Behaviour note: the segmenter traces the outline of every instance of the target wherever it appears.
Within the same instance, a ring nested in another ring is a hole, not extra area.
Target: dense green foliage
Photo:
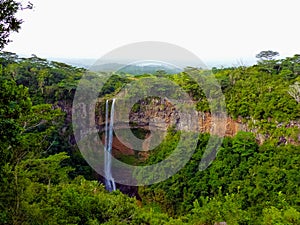
[[[228,224],[300,224],[300,193],[298,185],[300,181],[299,170],[300,151],[299,142],[299,94],[297,86],[300,81],[300,55],[278,61],[263,54],[258,64],[250,67],[226,68],[220,69],[214,68],[212,72],[191,68],[177,74],[168,74],[164,73],[133,75],[123,73],[113,75],[98,92],[101,100],[109,98],[117,93],[126,85],[134,81],[142,83],[150,80],[151,88],[159,88],[159,93],[166,93],[168,85],[159,81],[161,77],[175,82],[187,93],[196,104],[199,111],[210,112],[208,98],[189,74],[201,74],[208,83],[215,75],[225,96],[228,114],[233,118],[242,120],[253,132],[239,132],[236,136],[225,138],[215,160],[204,172],[198,169],[209,138],[209,134],[200,134],[195,152],[187,165],[177,173],[166,181],[139,189],[139,194],[142,199],[142,203],[119,192],[108,193],[100,183],[96,180],[97,176],[83,160],[77,148],[72,135],[70,112],[72,108],[72,102],[77,85],[86,70],[74,67],[58,62],[51,62],[34,56],[25,60],[11,53],[2,52],[0,59],[0,224],[197,224],[201,225],[224,221]],[[159,146],[149,153],[147,160],[139,163],[131,159],[136,164],[154,164],[163,160],[177,147],[179,139],[184,133],[170,128],[168,134]],[[100,79],[96,74],[90,73],[84,83],[90,88]],[[137,129],[134,134],[142,139],[147,133]],[[131,109],[137,113],[140,109],[138,101]],[[131,95],[145,90],[132,87]],[[263,134],[264,142],[258,143],[257,136]],[[292,84],[295,90],[293,97],[289,93]],[[104,112],[103,101],[99,110],[98,114]],[[176,92],[171,92],[171,97],[176,97]],[[182,149],[181,154],[186,150]]]
[[[285,220],[295,223],[299,223],[299,200],[300,192],[298,185],[300,179],[299,172],[300,147],[289,145],[276,147],[271,145],[266,144],[258,146],[252,133],[244,132],[240,132],[233,138],[226,138],[221,148],[218,153],[216,160],[211,164],[209,168],[203,171],[199,171],[199,164],[202,157],[208,141],[209,135],[205,134],[200,135],[197,149],[189,163],[179,172],[171,178],[161,183],[152,185],[148,187],[140,188],[140,193],[144,201],[160,203],[162,210],[173,216],[185,215],[192,212],[191,217],[206,224],[213,224],[213,222],[227,221],[230,224],[261,224],[265,217],[264,213],[268,210],[277,210],[281,212],[285,210],[294,210],[296,213]],[[165,142],[152,153],[147,162],[152,164],[160,161],[172,151],[178,140],[180,134],[172,134],[167,137]]]

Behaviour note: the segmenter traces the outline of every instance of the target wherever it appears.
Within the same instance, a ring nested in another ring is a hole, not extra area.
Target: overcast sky
[[[266,0],[171,0],[83,0],[32,0],[35,10],[19,13],[25,21],[20,32],[12,35],[13,42],[8,45],[5,50],[28,56],[35,54],[40,57],[49,58],[78,58],[97,59],[112,50],[123,45],[141,41],[162,41],[178,45],[194,53],[206,63],[214,61],[224,65],[229,62],[233,64],[242,59],[245,63],[255,61],[255,55],[263,50],[271,50],[278,51],[282,57],[291,56],[300,52],[300,26],[299,1],[293,0],[276,1]]]

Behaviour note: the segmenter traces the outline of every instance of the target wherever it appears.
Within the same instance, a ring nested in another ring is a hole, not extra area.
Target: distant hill
[[[108,62],[95,66],[95,64],[97,61],[96,59],[88,58],[89,59],[79,58],[48,58],[48,60],[62,62],[76,67],[80,67],[88,69],[92,67],[94,68],[93,70],[101,71],[106,72],[119,70],[121,68],[126,67],[126,64],[121,62],[120,63],[114,62]],[[256,61],[251,59],[246,59],[244,60],[238,60],[234,61],[230,60],[210,60],[205,62],[206,66],[209,68],[215,67],[219,68],[234,67],[242,65],[246,66],[250,66],[255,64]],[[141,72],[150,70],[152,72],[158,70],[162,69],[160,68],[147,68],[152,66],[146,66],[148,67],[142,69],[141,71],[141,68],[136,68],[135,71]],[[173,72],[172,67],[164,71],[170,72],[172,74]],[[200,66],[190,65],[185,65],[188,66],[198,67]],[[134,68],[126,68],[126,72],[128,70],[127,69],[131,70]]]
[[[163,71],[167,74],[175,74],[181,72],[182,72],[182,70],[178,68],[171,66],[166,65],[150,64],[129,65],[127,65],[115,63],[106,63],[108,64],[103,64],[91,67],[93,71],[109,72],[113,72],[115,71],[127,73],[135,75],[146,74],[153,74],[158,72],[159,71]]]
[[[115,72],[117,71],[127,73],[134,75],[137,75],[150,73],[152,74],[157,72],[158,71],[165,71],[165,73],[170,74],[175,74],[183,71],[181,69],[163,64],[162,65],[154,64],[146,64],[132,65],[134,64],[129,65],[118,63],[105,63],[97,65],[94,64],[96,60],[90,59],[60,59],[62,58],[57,59],[51,58],[50,60],[58,61],[66,63],[76,67],[80,67],[93,70],[93,71],[102,72]]]
[[[91,67],[95,62],[97,60],[93,59],[83,59],[77,58],[79,59],[73,58],[48,58],[48,60],[53,61],[62,62],[73,66],[87,69]]]

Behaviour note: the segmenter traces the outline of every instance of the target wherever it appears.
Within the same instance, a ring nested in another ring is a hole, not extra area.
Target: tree
[[[279,72],[281,68],[280,64],[277,64],[277,62],[279,61],[275,60],[275,57],[279,56],[279,53],[274,51],[268,50],[266,51],[262,51],[258,54],[255,57],[259,59],[258,64],[261,67],[262,71],[265,71],[271,74]]]
[[[11,80],[7,80],[2,77],[2,73],[0,70],[0,191],[0,224],[3,224],[7,219],[8,221],[9,210],[7,206],[13,202],[14,202],[14,194],[10,191],[11,189],[10,187],[13,182],[12,177],[8,169],[10,160],[13,156],[13,149],[17,147],[20,143],[21,139],[19,135],[23,129],[21,125],[17,122],[18,118],[29,113],[31,106],[31,102],[28,96],[28,90],[22,86],[17,86],[15,82]]]
[[[158,69],[155,73],[156,76],[161,77],[165,76],[167,73],[165,70],[161,69],[159,71]]]
[[[12,149],[19,145],[19,135],[23,129],[21,125],[17,122],[18,118],[25,115],[29,113],[31,106],[31,101],[28,96],[28,90],[22,86],[17,86],[15,82],[11,80],[5,80],[0,78],[0,133],[0,174],[2,170],[2,166],[12,157]],[[0,176],[0,182],[1,180],[1,174]],[[0,76],[2,75],[0,72]]]
[[[21,25],[23,22],[23,20],[16,17],[16,13],[20,10],[28,9],[32,9],[32,3],[28,2],[26,7],[25,5],[25,8],[22,3],[14,1],[15,0],[0,0],[0,50],[4,48],[4,46],[8,44],[11,40],[9,38],[11,32],[18,32],[21,27]]]
[[[258,54],[256,55],[256,59],[257,58],[263,61],[266,60],[273,60],[275,57],[279,56],[279,53],[274,51],[268,50],[266,51],[262,51]]]

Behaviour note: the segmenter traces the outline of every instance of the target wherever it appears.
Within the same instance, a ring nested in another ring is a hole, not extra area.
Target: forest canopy
[[[76,87],[86,70],[58,62],[53,62],[33,56],[29,58],[21,58],[12,53],[1,52],[0,59],[0,126],[0,182],[0,224],[7,224],[213,224],[224,221],[228,224],[300,224],[299,171],[299,104],[300,60],[299,55],[278,60],[272,59],[260,62],[252,66],[215,69],[206,75],[216,77],[225,96],[226,104],[229,116],[246,124],[253,132],[240,131],[234,136],[225,138],[215,160],[206,170],[200,172],[198,167],[210,134],[199,134],[197,148],[188,164],[174,176],[163,182],[149,186],[140,187],[137,192],[138,200],[119,191],[108,193],[99,178],[83,159],[72,137],[72,130],[69,114]],[[176,74],[163,74],[167,78],[176,83],[189,94],[197,106],[197,110],[210,113],[210,108],[203,92],[188,75],[187,70]],[[171,127],[164,141],[150,153],[145,161],[139,162],[138,158],[133,159],[141,165],[157,163],[169,155],[178,141],[181,133]],[[136,75],[115,73],[99,92],[99,98],[109,98],[119,92],[124,85],[136,80],[151,76],[161,76],[161,74],[146,74]],[[89,82],[93,83],[98,79],[96,74],[89,74]],[[197,73],[204,73],[198,68],[188,68]],[[141,110],[137,104],[134,111]],[[263,137],[263,142],[258,141],[258,137]],[[124,158],[130,160],[125,154]]]

